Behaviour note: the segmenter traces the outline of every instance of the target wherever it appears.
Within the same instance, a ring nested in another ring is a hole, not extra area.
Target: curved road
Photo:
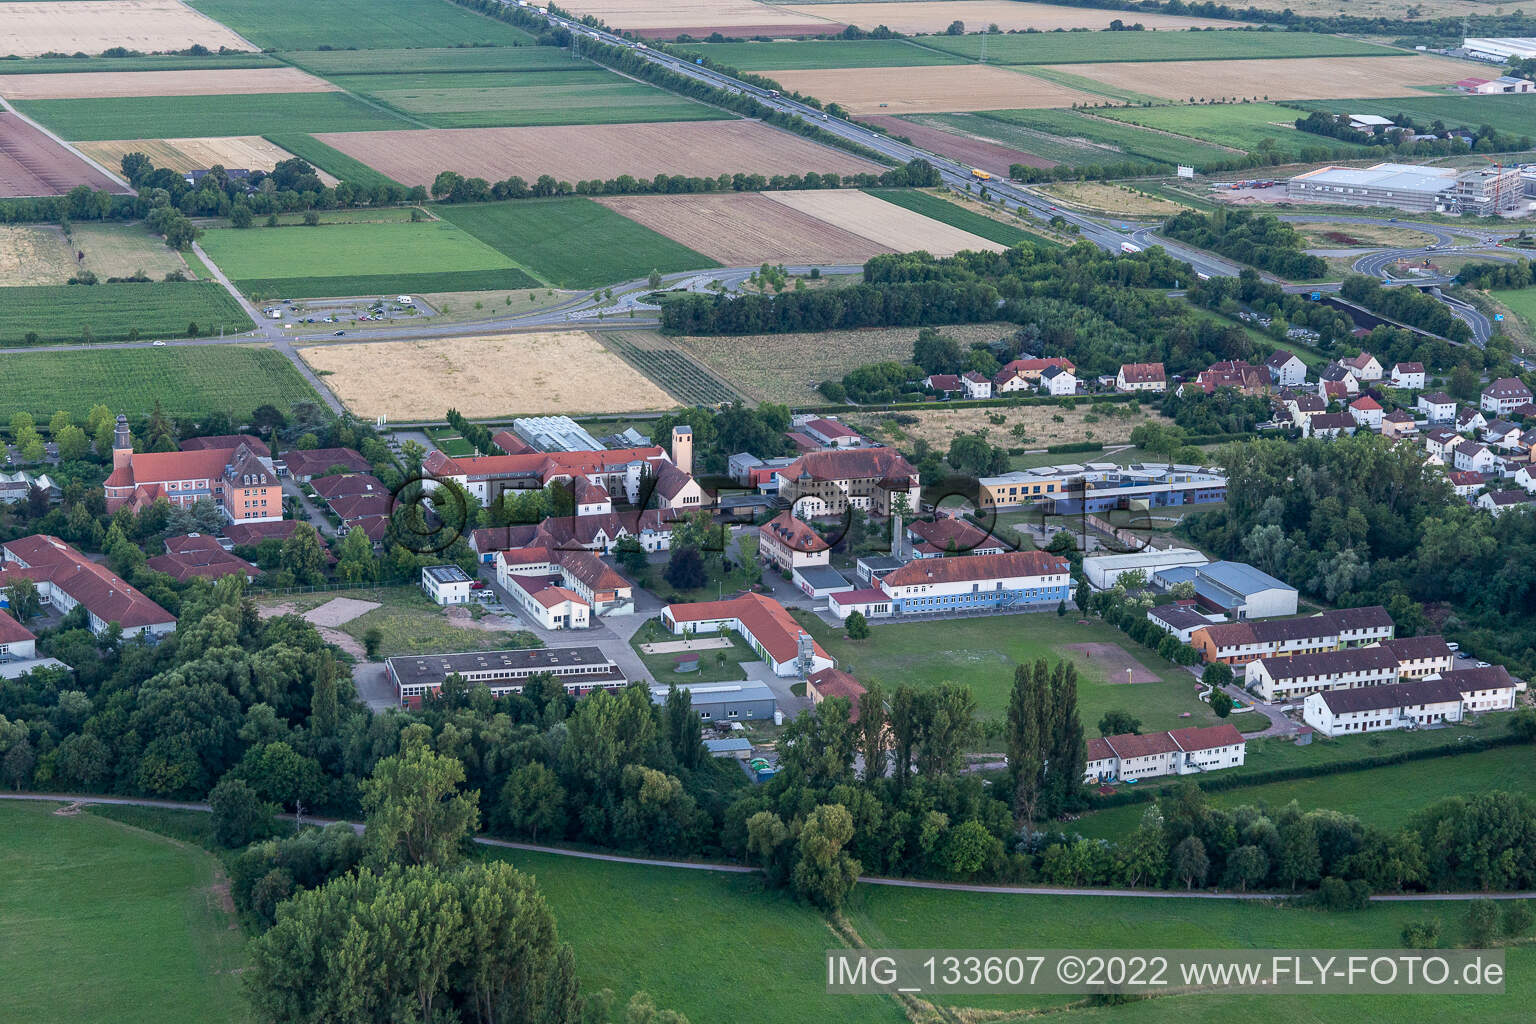
[[[857,878],[860,884],[1007,895],[1088,896],[1131,897],[1162,899],[1276,900],[1289,898],[1289,894],[1127,889],[1088,887],[1001,886],[863,876]],[[758,874],[758,869],[743,865],[655,859],[591,852],[494,839],[476,836],[474,842],[480,845],[575,858],[651,867],[742,874]],[[133,806],[208,813],[212,810],[207,803],[87,795],[20,793],[0,793],[0,799],[64,804]],[[1536,892],[1511,892],[1503,893],[1429,893],[1373,895],[1372,902],[1466,901],[1480,899],[1510,900],[1536,898]],[[363,824],[307,816],[304,821],[314,825],[348,824],[360,834]],[[292,815],[279,815],[286,820],[293,820]]]

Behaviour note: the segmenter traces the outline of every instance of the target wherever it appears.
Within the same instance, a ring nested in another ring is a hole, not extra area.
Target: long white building
[[[1245,738],[1231,723],[1210,727],[1194,727],[1152,734],[1126,734],[1089,739],[1084,781],[1090,785],[1170,775],[1198,774],[1243,765],[1245,758]]]
[[[1304,701],[1303,716],[1307,724],[1327,736],[1422,727],[1462,721],[1468,714],[1510,710],[1514,705],[1516,685],[1502,666],[1490,666],[1389,685],[1312,693]]]

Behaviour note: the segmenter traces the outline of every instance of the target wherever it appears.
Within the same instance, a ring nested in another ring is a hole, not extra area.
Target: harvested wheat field
[[[816,389],[823,380],[838,380],[856,368],[882,361],[910,362],[919,327],[906,327],[748,336],[698,337],[681,336],[669,339],[753,399],[802,405],[826,402]],[[1016,332],[1017,326],[1004,323],[942,327],[938,329],[963,344],[997,341]]]
[[[1102,98],[1020,72],[993,66],[959,65],[945,66],[774,71],[772,76],[789,90],[811,95],[825,102],[835,101],[855,114],[902,114],[986,110],[1068,107],[1076,103],[1096,103]]]
[[[292,158],[293,154],[259,136],[102,141],[77,143],[77,148],[107,167],[118,168],[124,155],[131,152],[141,152],[157,167],[164,167],[181,172],[218,166],[270,172],[279,161]],[[316,172],[325,184],[334,185],[338,179],[316,168]]]
[[[937,256],[948,256],[963,250],[1004,251],[1007,247],[856,190],[811,190],[761,194],[767,199],[900,252],[923,250]]]
[[[676,401],[602,345],[592,334],[578,331],[553,331],[412,341],[322,345],[301,348],[298,352],[353,414],[372,418],[381,415],[404,420],[441,418],[443,408],[455,408],[469,418],[517,414],[642,412],[674,408]]]
[[[55,141],[29,122],[13,113],[0,112],[0,198],[37,197],[64,195],[77,185],[85,185],[93,190],[104,190],[115,193],[129,192],[125,185],[111,178]],[[8,5],[0,2],[0,11]]]
[[[995,23],[1003,30],[1107,29],[1111,21],[1140,22],[1148,29],[1183,29],[1214,26],[1230,29],[1239,22],[1149,13],[1086,9],[1037,3],[1021,3],[1005,0],[899,0],[895,2],[820,3],[784,5],[781,9],[805,16],[817,16],[853,24],[869,31],[882,24],[901,34],[942,33],[955,20],[963,21],[968,32],[978,32]]]
[[[25,74],[0,76],[0,94],[10,100],[34,100],[90,98],[253,94],[265,94],[337,91],[337,87],[295,67],[249,69]]]
[[[74,253],[64,238],[60,228],[53,226],[0,225],[0,287],[64,284],[75,271]]]
[[[766,263],[804,264],[861,263],[873,255],[895,251],[889,247],[769,199],[760,194],[616,197],[597,200],[620,214],[730,267]]]
[[[751,120],[539,127],[517,127],[322,133],[314,137],[401,183],[429,185],[445,167],[467,176],[499,181],[515,175],[531,182],[545,173],[569,181],[630,175],[649,179],[658,174],[717,175],[721,173],[802,174],[809,172],[848,174],[885,171],[885,167]]]
[[[1130,417],[1110,416],[1081,403],[1076,409],[1069,410],[1053,405],[948,409],[939,408],[903,413],[903,418],[915,417],[916,422],[897,423],[889,414],[851,414],[841,417],[851,425],[873,438],[895,445],[909,446],[913,440],[923,439],[943,452],[957,435],[985,429],[992,443],[1008,446],[1045,446],[1090,440],[1106,443],[1127,441],[1134,427],[1150,416],[1168,422],[1144,409]],[[1003,424],[993,423],[990,416],[1004,416]],[[952,327],[944,333],[958,336]],[[1022,427],[1022,437],[1015,432],[1015,427]],[[1065,456],[1060,461],[1069,461],[1071,457]]]
[[[1165,199],[1125,186],[1094,182],[1066,182],[1040,187],[1039,191],[1067,205],[1093,212],[1101,212],[1119,216],[1138,217],[1165,217],[1174,215],[1187,207],[1180,203]]]
[[[579,15],[593,15],[615,28],[637,30],[649,36],[686,34],[701,38],[719,29],[729,36],[764,35],[789,35],[835,33],[843,26],[831,23],[837,14],[817,11],[803,12],[748,0],[676,0],[663,4],[650,0],[572,0],[564,9]]]
[[[99,54],[114,46],[147,52],[182,50],[198,44],[213,50],[222,48],[244,51],[257,49],[232,30],[175,0],[47,0],[43,2],[0,2],[0,55],[31,57],[53,52]]]
[[[1270,100],[1391,97],[1400,97],[1426,85],[1447,85],[1465,76],[1466,66],[1446,59],[1426,56],[1274,59],[1152,62],[1060,65],[1054,69],[1117,87],[1173,100],[1263,97]]]

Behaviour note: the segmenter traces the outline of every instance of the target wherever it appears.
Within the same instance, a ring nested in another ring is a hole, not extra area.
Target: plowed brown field
[[[1111,85],[1173,100],[1263,97],[1269,100],[1392,97],[1408,96],[1424,85],[1449,84],[1466,75],[1466,66],[1446,59],[1424,56],[1356,58],[1342,57],[1263,60],[1185,61],[1060,65],[1055,69]]]
[[[1056,162],[1035,155],[969,136],[887,116],[865,116],[859,120],[885,130],[895,136],[905,136],[914,144],[1000,176],[1007,176],[1013,164],[1044,168],[1056,166]]]
[[[517,175],[531,182],[545,173],[567,181],[616,177],[625,173],[649,179],[660,173],[704,176],[724,173],[799,174],[810,172],[848,174],[883,171],[882,166],[753,121],[728,121],[538,127],[517,127],[325,133],[315,137],[401,183],[429,185],[443,169],[496,181]]]
[[[0,198],[64,195],[77,185],[85,185],[95,190],[123,193],[128,190],[58,144],[30,123],[11,113],[0,111]]]
[[[24,74],[0,76],[0,94],[10,100],[35,100],[81,98],[214,95],[315,92],[336,91],[337,86],[295,68],[286,67],[254,69]]]
[[[835,101],[856,114],[889,114],[1067,107],[1077,103],[1098,102],[1099,97],[1023,73],[994,66],[958,65],[954,66],[775,71],[772,76],[788,89],[817,97],[824,102]]]
[[[727,266],[769,263],[804,264],[861,263],[874,255],[895,250],[754,193],[707,196],[612,197],[598,200],[621,214]]]
[[[180,50],[199,44],[215,51],[222,47],[246,52],[255,48],[232,30],[175,0],[44,0],[40,2],[0,2],[0,55],[31,57],[51,52],[99,54],[113,46],[148,52]]]

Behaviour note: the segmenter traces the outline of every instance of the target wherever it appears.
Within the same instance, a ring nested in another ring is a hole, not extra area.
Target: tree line
[[[1362,275],[1347,275],[1340,288],[1340,296],[1382,315],[1463,344],[1471,341],[1471,329],[1451,313],[1449,307],[1417,288],[1412,286],[1384,287],[1378,279]]]
[[[1170,238],[1213,251],[1286,278],[1303,279],[1322,277],[1328,270],[1323,258],[1303,253],[1303,241],[1295,229],[1272,215],[1254,213],[1250,211],[1220,209],[1207,214],[1192,210],[1183,211],[1168,220],[1161,231]]]

